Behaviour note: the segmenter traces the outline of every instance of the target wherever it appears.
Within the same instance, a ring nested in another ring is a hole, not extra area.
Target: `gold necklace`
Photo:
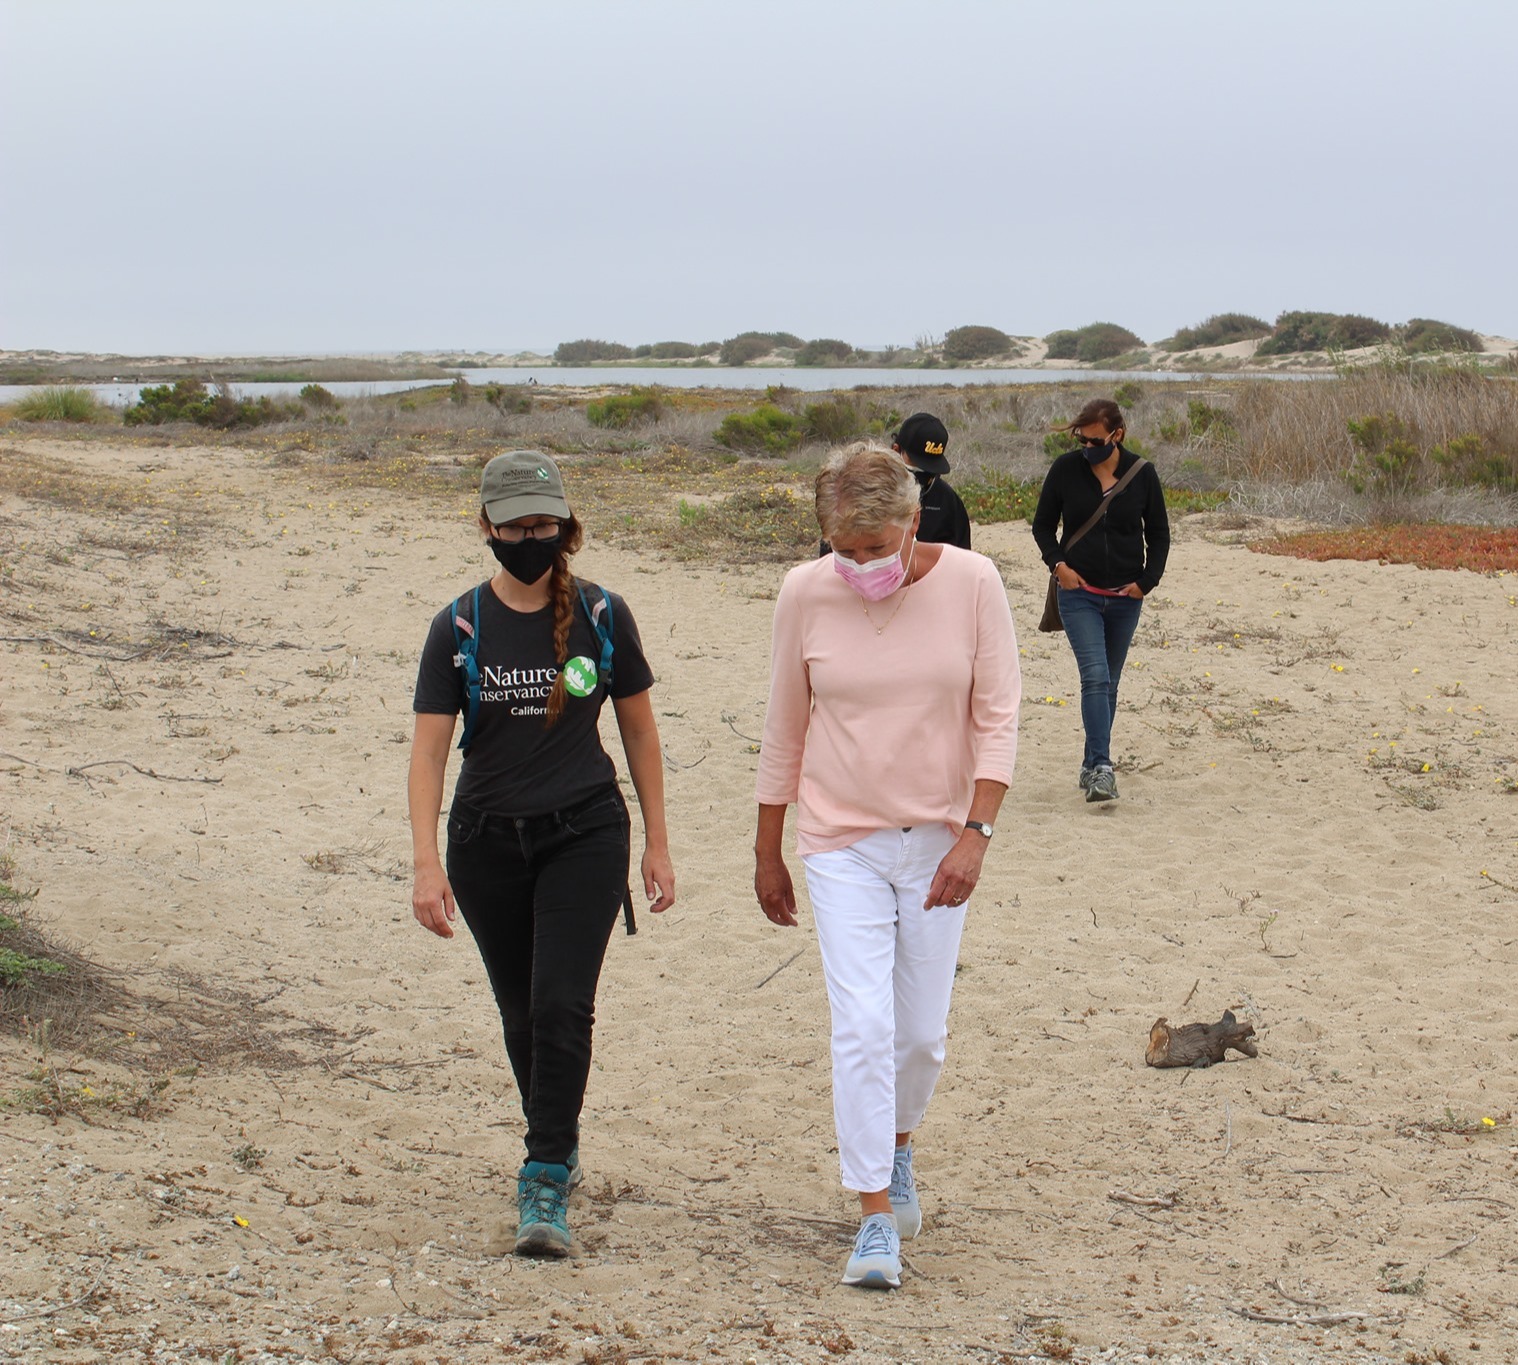
[[[908,580],[900,600],[884,624],[876,625],[868,610],[868,605],[864,597],[859,598],[863,612],[878,636],[882,635],[904,606],[914,581],[910,576],[913,562],[915,557],[916,540],[914,536],[913,547],[908,560],[907,570]]]

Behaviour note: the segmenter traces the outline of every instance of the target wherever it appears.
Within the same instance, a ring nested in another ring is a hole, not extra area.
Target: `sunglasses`
[[[1076,436],[1075,438],[1082,446],[1091,447],[1105,445],[1111,442],[1112,438],[1110,435],[1104,437]]]

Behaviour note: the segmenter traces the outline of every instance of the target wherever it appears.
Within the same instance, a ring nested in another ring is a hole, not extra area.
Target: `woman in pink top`
[[[796,898],[782,851],[786,806],[797,805],[797,834],[831,1006],[834,1104],[843,1185],[859,1195],[863,1221],[842,1282],[881,1289],[900,1285],[900,1238],[916,1235],[922,1220],[913,1176],[911,1142],[943,1065],[950,998],[967,901],[976,885],[1015,761],[1020,674],[1012,619],[999,573],[989,559],[953,546],[918,542],[918,491],[908,466],[894,452],[862,443],[835,453],[816,480],[816,516],[834,552],[789,571],[778,598],[773,627],[772,678],[759,767],[755,890],[764,913],[776,925],[797,925]]]

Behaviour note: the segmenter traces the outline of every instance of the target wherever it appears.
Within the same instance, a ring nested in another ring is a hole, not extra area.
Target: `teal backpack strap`
[[[457,748],[466,754],[471,743],[480,705],[481,676],[477,660],[480,590],[478,586],[473,592],[456,599],[453,605],[453,628],[456,648],[453,663],[460,671],[463,697],[461,707],[464,718],[464,726]],[[466,601],[470,608],[466,616]]]
[[[598,679],[604,682],[609,690],[614,678],[614,613],[611,599],[604,587],[593,585],[600,594],[600,600],[593,610],[585,593],[584,585],[576,579],[576,587],[581,604],[585,611],[600,647],[600,653],[597,662]]]

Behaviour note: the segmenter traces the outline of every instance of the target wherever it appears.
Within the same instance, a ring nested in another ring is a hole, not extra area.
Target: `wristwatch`
[[[973,820],[967,820],[964,827],[968,830],[974,830],[988,840],[994,835],[994,829],[992,825],[984,822]]]

